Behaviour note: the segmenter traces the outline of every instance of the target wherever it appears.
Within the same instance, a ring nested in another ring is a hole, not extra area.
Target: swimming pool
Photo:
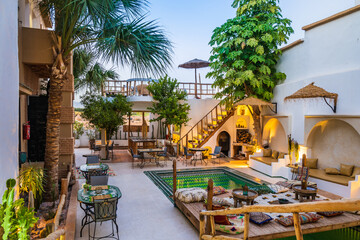
[[[216,168],[210,168],[188,169],[183,169],[177,170],[177,189],[182,188],[200,187],[206,189],[209,179],[212,179],[214,183],[214,186],[221,186],[227,189],[232,189],[241,187],[246,184],[250,189],[265,191],[271,191],[264,185],[269,183],[263,181],[259,179],[230,168],[226,167],[220,167]],[[173,201],[170,197],[172,195],[173,179],[173,174],[172,170],[159,170],[157,171],[147,171],[143,172],[161,189],[161,191],[165,194],[167,198]]]

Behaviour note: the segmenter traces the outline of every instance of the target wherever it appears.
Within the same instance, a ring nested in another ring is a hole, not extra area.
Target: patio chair
[[[98,144],[97,146],[95,142],[91,142],[90,145],[90,147],[93,153],[94,152],[95,154],[96,151],[100,152],[101,150],[101,148]]]
[[[94,164],[99,163],[99,156],[95,155],[93,156],[88,156],[86,160],[86,164]]]
[[[317,187],[317,184],[312,182],[308,182],[309,172],[309,171],[308,167],[303,167],[299,166],[297,169],[293,169],[292,180],[280,181],[275,184],[280,185],[289,188],[291,188],[296,185],[301,185],[302,180],[303,180],[307,181],[307,185],[311,187]]]
[[[116,222],[117,216],[117,210],[118,198],[106,198],[108,199],[103,199],[99,200],[95,199],[94,202],[94,211],[90,213],[90,216],[91,220],[88,224],[89,229],[88,234],[89,232],[89,239],[99,239],[106,238],[119,239],[119,233],[118,226]],[[96,237],[96,227],[98,222],[102,223],[107,221],[111,221],[112,227],[112,231],[113,232],[108,235],[100,237]],[[90,227],[91,223],[95,223],[94,226],[93,235],[90,234],[91,230]],[[114,224],[116,228],[116,234],[115,236],[114,228]]]
[[[114,151],[113,153],[114,147],[114,142],[113,140],[110,146],[108,146],[108,148],[109,154],[111,151],[111,158],[113,161]]]
[[[222,147],[220,146],[216,146],[213,153],[210,153],[210,155],[216,157],[214,158],[219,158],[219,163],[220,165],[221,150]],[[214,159],[213,162],[214,163],[215,163]]]
[[[90,180],[92,176],[104,176],[108,175],[108,170],[99,170],[91,169],[93,170],[89,170],[85,176],[84,176],[86,180],[86,183],[90,184]]]
[[[94,176],[90,176],[90,185],[95,186],[104,185],[108,185],[108,175],[100,175],[102,176],[92,175]]]
[[[130,152],[132,157],[132,166],[134,169],[134,165],[135,157],[137,159],[141,159],[142,157],[140,155],[134,154],[134,152],[132,148],[130,148]]]
[[[188,151],[187,147],[184,147],[184,151],[185,159],[186,167],[187,165],[187,158],[190,157],[190,158],[194,156],[194,154],[188,152]]]
[[[160,157],[164,157],[164,163],[167,167],[167,157],[168,159],[167,147],[164,147],[164,149],[162,153],[158,153],[157,155],[158,159]]]

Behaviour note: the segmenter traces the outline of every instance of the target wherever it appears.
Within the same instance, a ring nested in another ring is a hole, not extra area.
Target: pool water
[[[226,189],[230,189],[239,188],[246,185],[251,189],[258,191],[271,191],[264,185],[264,182],[251,176],[229,168],[225,167],[221,167],[217,168],[213,168],[209,169],[204,168],[193,170],[195,169],[177,170],[177,189],[184,188],[200,187],[201,188],[206,189],[209,179],[213,179],[213,186],[221,186]],[[144,172],[163,192],[171,201],[173,200],[169,197],[172,195],[173,181],[173,174],[171,170],[160,170],[158,171],[146,171]]]
[[[323,240],[321,239],[330,240],[359,240],[360,238],[360,227],[351,227],[349,228],[340,229],[323,232],[322,232],[307,234],[304,235],[304,240]],[[295,236],[292,237],[282,238],[276,240],[296,240]]]

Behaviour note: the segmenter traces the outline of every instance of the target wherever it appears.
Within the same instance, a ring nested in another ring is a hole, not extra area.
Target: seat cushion
[[[271,163],[276,162],[278,162],[278,159],[275,159],[271,157],[252,157],[251,159],[264,163],[268,165],[271,165]]]
[[[303,224],[316,222],[323,217],[319,215],[314,213],[301,213],[300,215],[299,213],[300,219],[300,223]],[[294,225],[293,216],[289,216],[285,217],[280,217],[275,220],[277,222],[282,225],[286,227]]]
[[[354,167],[353,173],[352,173],[351,177],[355,178],[356,175],[360,175],[360,167]]]
[[[354,167],[353,165],[340,164],[340,174],[345,176],[349,176],[349,178],[352,174]]]
[[[340,173],[340,171],[338,169],[334,168],[325,168],[325,173],[331,175],[339,175]]]
[[[213,194],[214,196],[217,195],[223,194],[227,192],[227,191],[224,187],[220,186],[214,186],[213,189]]]
[[[279,152],[278,157],[278,159],[284,159],[286,154],[287,153]]]
[[[273,150],[272,153],[272,158],[277,159],[278,159],[279,153],[278,151]]]
[[[315,178],[323,180],[346,186],[348,186],[349,181],[355,180],[353,179],[355,178],[341,175],[332,175],[326,174],[324,170],[320,169],[309,169],[309,176]]]
[[[263,157],[271,157],[272,155],[272,150],[270,149],[263,149]]]
[[[186,203],[197,202],[205,201],[206,195],[207,197],[207,193],[204,189],[200,188],[185,188],[181,189],[178,189],[175,193],[176,198],[177,198],[181,201]]]
[[[307,158],[306,161],[305,166],[311,169],[316,169],[317,167],[318,159],[316,158]]]

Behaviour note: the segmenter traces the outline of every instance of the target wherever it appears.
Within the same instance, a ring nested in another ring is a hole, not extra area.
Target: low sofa
[[[360,181],[357,180],[360,179],[360,167],[353,166],[342,164],[340,166],[340,170],[335,168],[331,168],[321,169],[317,168],[317,159],[307,159],[306,167],[309,167],[309,180],[318,184],[318,188],[344,197],[360,197]]]
[[[276,177],[284,175],[282,173],[289,162],[289,156],[284,153],[275,150],[269,149],[262,149],[261,152],[254,153],[253,155],[250,155],[249,160],[249,167],[255,170],[263,173],[270,176]]]

